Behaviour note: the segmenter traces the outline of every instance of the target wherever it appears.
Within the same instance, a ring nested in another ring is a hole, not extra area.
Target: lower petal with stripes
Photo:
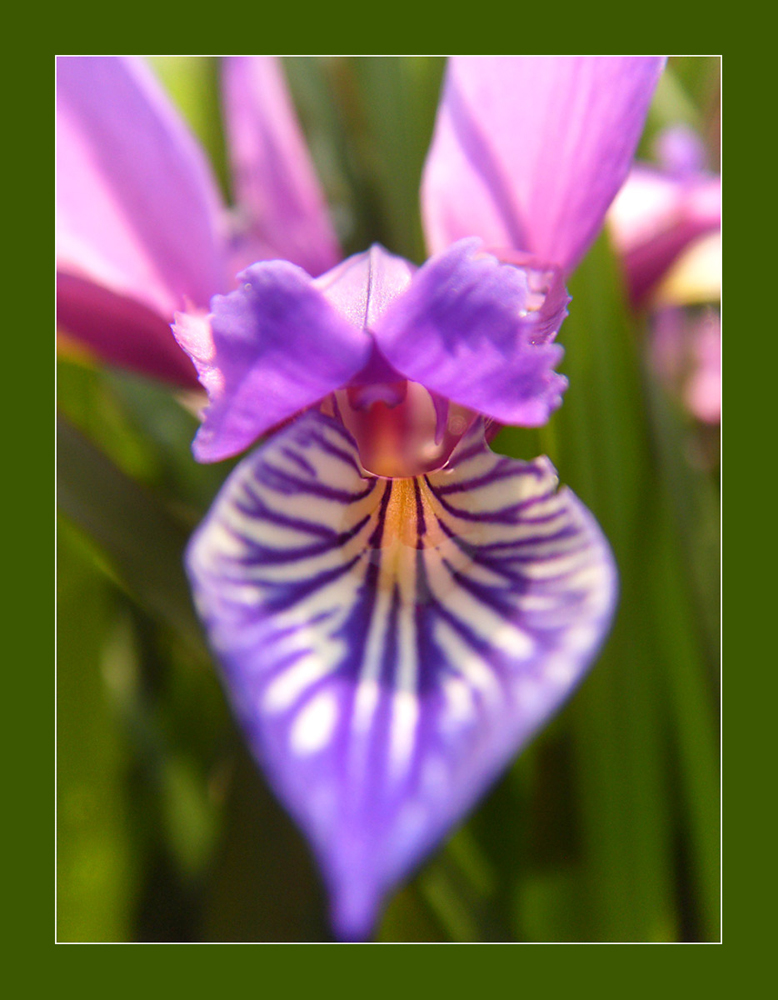
[[[236,467],[190,545],[186,559],[198,609],[223,670],[226,686],[253,751],[279,796],[309,837],[331,894],[335,930],[344,939],[368,936],[387,892],[404,878],[479,798],[505,766],[571,692],[591,662],[609,626],[615,600],[616,576],[610,550],[593,517],[568,489],[559,487],[555,469],[545,457],[525,463],[497,455],[486,446],[482,421],[477,421],[443,470],[411,479],[380,479],[363,472],[353,439],[339,422],[312,410],[277,434]]]

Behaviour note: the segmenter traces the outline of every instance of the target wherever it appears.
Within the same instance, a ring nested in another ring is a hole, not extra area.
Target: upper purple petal
[[[441,396],[505,423],[530,426],[543,424],[559,405],[567,381],[552,370],[564,354],[561,347],[551,343],[566,313],[568,298],[560,282],[553,283],[553,291],[545,296],[539,309],[534,309],[533,272],[527,268],[502,263],[489,254],[480,252],[479,239],[463,240],[419,268],[406,292],[394,302],[373,330],[381,353],[398,372]]]
[[[224,60],[223,85],[225,118],[239,211],[244,217],[252,261],[276,258],[288,260],[299,265],[312,275],[317,275],[332,267],[341,256],[327,210],[309,154],[298,125],[279,61],[274,57],[230,57]]]
[[[184,316],[177,317],[176,332],[180,345],[193,356],[201,381],[208,391],[210,404],[193,446],[197,460],[210,462],[233,456],[253,443],[260,435],[343,385],[367,363],[373,343],[362,329],[351,325],[327,300],[302,269],[286,261],[267,261],[254,264],[239,275],[239,287],[230,294],[213,298],[209,325]]]
[[[432,144],[425,167],[422,188],[422,210],[428,246],[433,253],[466,236],[480,236],[490,248],[511,248],[529,252],[570,272],[597,236],[609,204],[625,180],[643,126],[649,103],[664,61],[653,57],[457,57],[449,60]]]
[[[175,311],[191,305],[205,307],[214,293],[225,288],[224,250],[219,231],[221,207],[217,189],[204,155],[148,69],[140,60],[114,57],[58,57],[57,68],[57,269],[86,279],[121,296],[133,299],[171,322]]]
[[[368,936],[387,892],[406,876],[479,798],[507,763],[569,695],[589,665],[609,625],[615,597],[615,573],[609,549],[591,515],[567,489],[560,489],[548,459],[524,463],[494,455],[483,443],[483,426],[473,428],[446,470],[416,479],[382,480],[363,476],[352,439],[342,426],[313,411],[281,431],[237,467],[191,542],[186,559],[197,606],[224,671],[226,685],[253,751],[276,790],[311,840],[330,890],[335,933],[346,939]]]

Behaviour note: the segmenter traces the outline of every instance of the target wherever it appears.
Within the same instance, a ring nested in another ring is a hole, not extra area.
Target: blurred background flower
[[[637,163],[609,212],[609,223],[614,242],[621,259],[632,304],[649,312],[649,353],[653,371],[690,414],[704,423],[717,424],[721,416],[721,340],[720,317],[721,279],[721,180],[709,166],[710,155],[700,135],[686,124],[662,130],[653,141],[654,164]]]
[[[505,430],[496,450],[526,458],[546,451],[584,501],[596,510],[615,548],[623,579],[623,607],[602,661],[575,701],[519,761],[451,842],[390,905],[378,937],[403,940],[641,940],[710,939],[716,936],[718,915],[717,696],[717,562],[715,480],[686,461],[682,429],[643,380],[636,332],[605,242],[599,241],[570,285],[576,308],[562,331],[571,386],[564,408],[541,430]],[[298,836],[247,761],[202,647],[179,563],[184,540],[207,507],[225,471],[194,466],[187,447],[197,423],[169,393],[148,380],[86,366],[82,359],[61,361],[60,501],[65,513],[60,531],[59,748],[59,937],[63,940],[316,940],[327,935],[317,878]],[[284,60],[286,72],[346,253],[377,240],[415,261],[423,259],[417,199],[422,160],[429,142],[443,64],[438,59]],[[152,60],[216,163],[224,201],[242,198],[231,229],[214,240],[221,253],[232,252],[251,231],[250,196],[227,176],[214,60]],[[679,112],[704,116],[716,94],[717,60],[674,61],[655,104],[654,131]],[[219,286],[218,279],[190,298],[196,305]]]

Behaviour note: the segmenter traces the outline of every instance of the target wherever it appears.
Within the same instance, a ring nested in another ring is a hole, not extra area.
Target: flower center
[[[352,387],[335,392],[332,410],[353,436],[359,449],[360,461],[366,471],[383,478],[408,478],[435,471],[445,465],[458,442],[470,427],[477,415],[474,411],[432,394],[419,383],[403,381]]]

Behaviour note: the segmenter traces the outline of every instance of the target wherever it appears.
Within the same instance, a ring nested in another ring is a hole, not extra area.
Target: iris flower
[[[277,794],[308,836],[330,893],[333,927],[341,939],[367,938],[385,898],[464,815],[577,685],[607,633],[615,601],[616,575],[609,547],[593,517],[558,478],[547,458],[524,462],[496,455],[486,443],[498,425],[541,426],[560,403],[567,381],[554,370],[564,353],[554,341],[570,302],[563,283],[602,227],[607,208],[626,177],[662,62],[653,58],[507,58],[453,58],[448,65],[420,195],[430,258],[420,268],[378,246],[341,261],[276,62],[261,58],[225,61],[225,111],[241,212],[227,224],[203,156],[141,64],[118,59],[59,60],[60,314],[63,326],[109,358],[186,380],[185,356],[165,332],[172,318],[177,341],[192,360],[210,401],[193,447],[199,461],[220,461],[270,437],[235,468],[189,545],[187,563],[195,601],[251,749]]]

